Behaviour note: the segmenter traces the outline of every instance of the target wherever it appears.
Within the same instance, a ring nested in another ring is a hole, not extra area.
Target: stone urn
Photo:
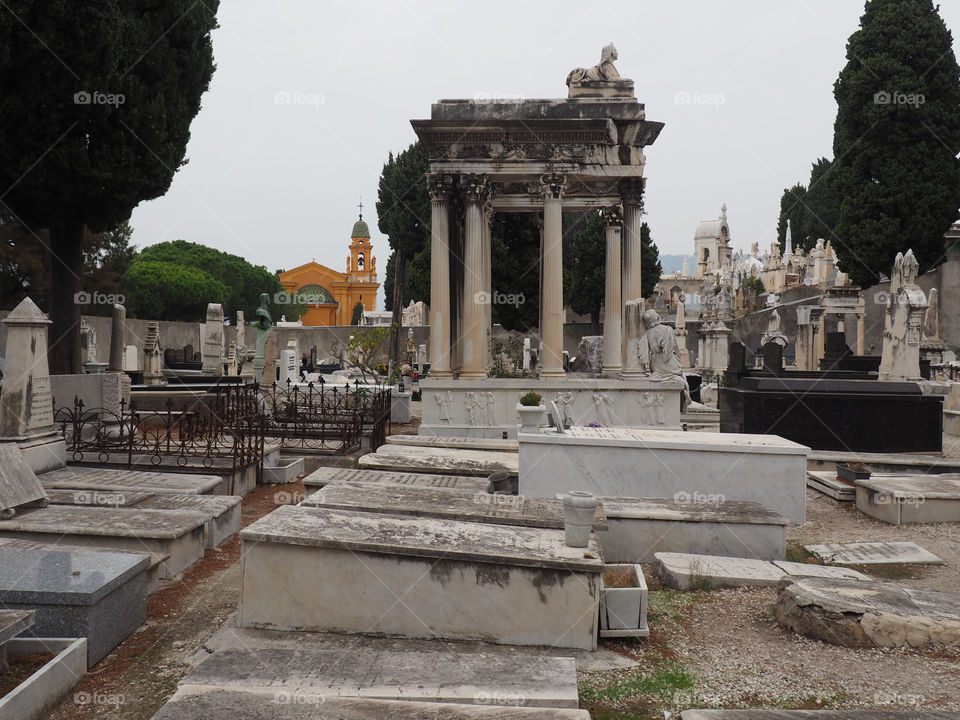
[[[568,492],[564,497],[563,503],[564,509],[564,519],[565,541],[568,546],[575,547],[587,547],[595,516],[598,503],[596,497],[590,492],[574,490]]]
[[[519,432],[524,433],[535,433],[539,432],[539,428],[545,414],[546,409],[544,405],[526,406],[518,403],[516,407],[520,420],[520,427]]]

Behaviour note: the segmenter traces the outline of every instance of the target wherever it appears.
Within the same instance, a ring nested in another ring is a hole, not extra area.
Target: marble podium
[[[775,436],[619,428],[575,427],[563,434],[548,431],[519,434],[519,489],[521,496],[552,497],[559,492],[586,490],[599,496],[665,498],[720,504],[730,501],[756,502],[798,524],[805,521],[806,458],[810,448]]]

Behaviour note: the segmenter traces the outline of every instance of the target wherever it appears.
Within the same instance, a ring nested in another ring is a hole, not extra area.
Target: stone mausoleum
[[[345,272],[340,272],[313,261],[278,274],[281,284],[288,296],[307,305],[307,310],[301,319],[304,326],[323,326],[350,325],[356,303],[360,302],[366,311],[375,311],[377,294],[380,286],[377,280],[376,259],[373,254],[368,225],[363,219],[361,211],[358,221],[353,224]]]
[[[447,98],[432,105],[430,119],[410,121],[429,157],[428,183],[432,200],[431,277],[431,371],[423,385],[423,434],[495,436],[516,431],[516,400],[524,391],[533,390],[558,404],[571,423],[632,426],[679,426],[681,382],[675,380],[653,381],[638,362],[638,340],[643,331],[637,304],[628,302],[641,297],[641,219],[645,161],[644,148],[655,141],[664,124],[646,120],[644,106],[635,97],[633,80],[620,77],[614,65],[617,50],[611,45],[604,49],[598,66],[574,69],[567,78],[568,98],[495,102]],[[492,292],[509,292],[509,288],[491,288],[491,220],[497,212],[532,212],[541,217],[540,260],[541,286],[540,328],[543,345],[538,379],[493,379],[487,377]],[[562,212],[601,209],[606,219],[606,283],[603,357],[604,377],[567,375],[563,365]]]

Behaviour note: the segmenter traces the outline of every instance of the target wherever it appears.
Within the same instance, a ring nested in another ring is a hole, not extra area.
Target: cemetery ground
[[[580,705],[596,720],[656,718],[691,707],[914,710],[960,709],[960,648],[916,649],[849,649],[802,637],[778,627],[774,612],[776,588],[711,589],[702,585],[689,593],[660,585],[648,564],[644,568],[650,590],[648,615],[650,638],[600,641],[600,647],[636,662],[627,669],[579,672]],[[92,670],[48,717],[53,720],[94,717],[121,720],[148,720],[173,693],[195,659],[205,653],[205,641],[228,621],[238,606],[241,572],[239,538],[234,538],[188,571],[183,578],[149,598],[148,622]],[[956,564],[960,527],[953,524],[888,525],[858,512],[852,503],[844,504],[807,489],[807,523],[788,528],[788,559],[813,562],[802,546],[812,543],[892,540],[915,542],[947,561],[943,564],[857,567],[877,579],[951,592],[960,592],[960,572]],[[299,482],[281,486],[260,486],[242,500],[244,527],[283,504],[303,498],[304,486]],[[960,458],[960,446],[945,441],[946,453]],[[393,428],[395,432],[415,434],[415,424]],[[551,650],[554,655],[574,652]]]

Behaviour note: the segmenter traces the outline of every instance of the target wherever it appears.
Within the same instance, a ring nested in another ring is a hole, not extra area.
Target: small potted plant
[[[540,394],[530,391],[521,396],[518,404],[516,407],[520,420],[520,432],[525,433],[534,433],[539,432],[540,425],[546,410],[545,406],[542,403],[542,398]]]

